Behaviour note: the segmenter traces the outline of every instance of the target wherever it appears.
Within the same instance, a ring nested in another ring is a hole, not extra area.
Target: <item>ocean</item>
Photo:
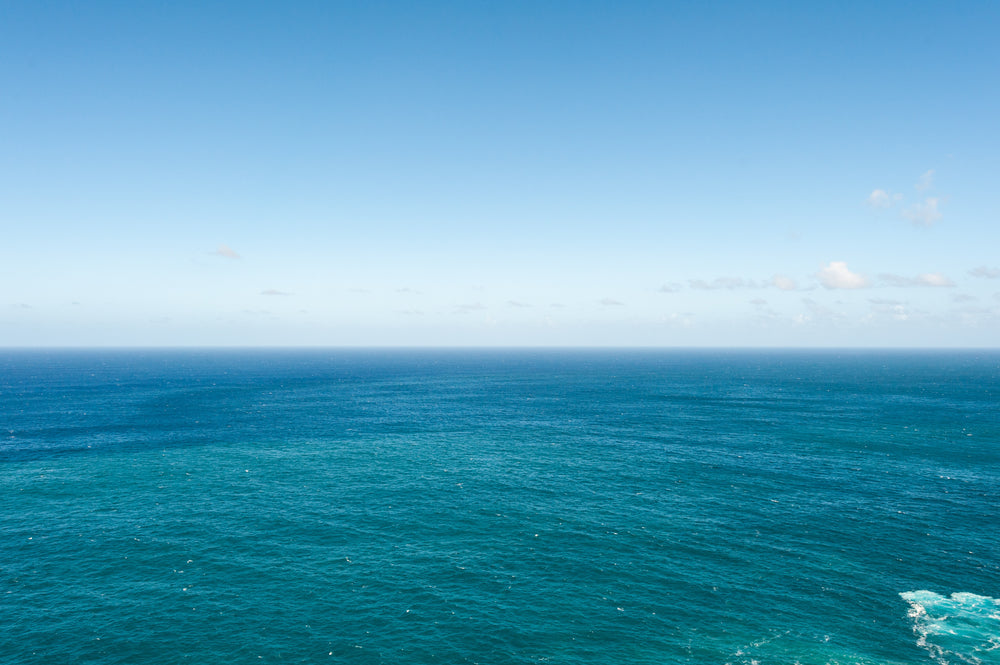
[[[780,665],[1000,664],[1000,351],[595,350],[202,350],[0,350],[0,663],[152,663],[476,663]]]

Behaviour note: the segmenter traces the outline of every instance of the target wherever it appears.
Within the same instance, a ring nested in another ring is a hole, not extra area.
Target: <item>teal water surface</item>
[[[552,663],[845,664],[1000,663],[1000,352],[586,351],[145,351],[0,351],[0,663]]]

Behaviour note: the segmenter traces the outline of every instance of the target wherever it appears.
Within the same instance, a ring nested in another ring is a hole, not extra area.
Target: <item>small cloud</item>
[[[872,311],[876,314],[883,317],[888,317],[894,320],[901,321],[905,321],[909,319],[911,315],[905,304],[901,303],[893,304],[882,304],[873,302],[872,307]]]
[[[902,199],[902,195],[897,193],[892,194],[885,190],[879,189],[874,189],[867,199],[867,203],[871,206],[877,208],[890,208]]]
[[[792,279],[783,275],[775,275],[769,283],[780,290],[787,291],[796,290],[797,286],[796,282]]]
[[[981,266],[969,271],[970,275],[977,278],[994,279],[1000,278],[1000,268],[990,268],[985,266]]]
[[[678,325],[685,328],[690,328],[694,323],[695,317],[694,313],[688,312],[680,313],[674,312],[660,317],[662,322],[672,325]]]
[[[938,209],[941,199],[934,197],[927,197],[924,202],[915,204],[906,209],[902,212],[903,216],[911,222],[914,226],[929,227],[941,219],[942,215]]]
[[[457,313],[465,314],[474,311],[483,310],[487,308],[477,301],[476,303],[461,304],[456,306]]]
[[[804,317],[801,323],[815,321],[835,321],[844,319],[844,315],[810,298],[803,298],[801,302],[809,309],[810,315]]]
[[[11,307],[19,309],[32,309],[34,308],[30,305],[26,303],[19,303],[15,304],[12,304]]]
[[[507,303],[509,306],[519,308],[530,308],[531,306],[530,304],[518,301],[512,300],[508,300]]]
[[[219,256],[232,259],[239,259],[243,257],[227,245],[222,243],[213,254]]]
[[[551,303],[550,306],[552,308],[563,308],[566,306],[562,303]]]
[[[817,276],[824,287],[828,289],[855,289],[864,288],[869,286],[869,280],[863,275],[851,272],[848,268],[846,262],[838,261],[833,261],[817,273]]]
[[[868,301],[874,305],[889,306],[893,306],[906,304],[905,302],[897,300],[891,299],[876,298],[872,298]]]
[[[681,285],[676,283],[671,283],[669,284],[663,284],[658,290],[659,293],[673,293],[678,291],[681,289]]]
[[[958,303],[962,303],[973,302],[979,300],[976,297],[968,294],[956,293],[951,295],[951,301]]]
[[[423,316],[424,312],[422,310],[409,309],[403,310],[398,313],[407,316]]]
[[[935,171],[931,169],[922,174],[915,185],[915,188],[919,191],[924,191],[930,188],[933,184],[933,180]]]
[[[624,303],[615,299],[611,298],[603,298],[598,302],[602,305],[607,306],[624,306]]]
[[[940,273],[926,273],[924,274],[918,275],[916,279],[919,285],[933,287],[956,287],[955,283],[949,278]]]
[[[350,287],[349,292],[362,294],[366,294],[371,293],[370,289],[363,288],[359,288],[355,287],[356,288],[351,288]]]
[[[947,277],[940,273],[926,273],[913,277],[909,277],[892,274],[879,274],[879,280],[886,285],[897,287],[954,287],[955,283]]]
[[[272,289],[267,289],[260,292],[260,295],[267,296],[288,296],[292,294],[278,290]]]
[[[710,282],[703,280],[689,280],[689,284],[690,288],[700,290],[718,290],[722,289],[731,290],[747,287],[752,288],[756,288],[756,283],[752,281],[749,282],[739,277],[726,277],[718,277]]]
[[[407,287],[403,287],[401,288],[397,288],[396,291],[398,293],[421,295],[420,291]]]
[[[758,307],[759,307],[763,306],[767,304],[767,300],[760,298],[756,298],[752,300],[751,299],[750,303]]]

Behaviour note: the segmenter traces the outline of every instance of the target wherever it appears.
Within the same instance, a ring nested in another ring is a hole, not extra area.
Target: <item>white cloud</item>
[[[704,280],[689,280],[689,288],[701,290],[716,290],[723,289],[732,290],[740,288],[756,288],[759,286],[752,280],[748,281],[738,277],[725,277],[720,277],[708,282]]]
[[[974,302],[978,300],[978,298],[974,296],[968,294],[956,293],[957,294],[952,294],[951,299],[954,302],[959,303]]]
[[[681,287],[681,285],[675,283],[671,283],[662,285],[658,290],[658,292],[663,293],[673,293],[679,291]]]
[[[880,208],[890,208],[902,199],[902,195],[897,193],[892,194],[885,190],[881,189],[874,189],[867,199],[867,203],[873,207]]]
[[[933,184],[933,180],[935,171],[931,169],[922,174],[915,185],[915,188],[919,191],[924,191],[930,188]]]
[[[531,306],[530,304],[519,301],[512,300],[508,300],[507,303],[509,306],[519,308],[530,308]]]
[[[691,312],[686,312],[682,313],[672,312],[672,313],[661,316],[661,321],[671,325],[678,325],[684,328],[689,328],[693,326],[694,322],[695,314]]]
[[[879,280],[888,286],[901,287],[953,287],[956,285],[952,280],[940,273],[925,273],[912,277],[908,277],[892,274],[879,274]]]
[[[886,319],[886,318],[898,321],[907,321],[910,317],[910,313],[906,303],[890,300],[870,299],[871,307],[871,314],[868,318],[871,320]]]
[[[817,321],[839,321],[845,318],[843,314],[821,304],[810,298],[803,298],[802,303],[810,310],[810,315],[805,316],[802,322]]]
[[[846,262],[838,261],[833,261],[817,273],[817,276],[824,287],[830,289],[857,289],[869,286],[869,280],[864,276],[860,274],[851,272],[848,268]]]
[[[750,301],[750,303],[758,307],[759,307],[763,306],[767,304],[767,300],[760,298],[755,298]]]
[[[599,301],[601,305],[608,306],[623,306],[624,304],[623,302],[616,300],[612,298],[604,298]]]
[[[242,257],[237,252],[225,244],[221,244],[213,254],[219,256],[232,259],[239,259]]]
[[[902,214],[906,218],[915,226],[929,227],[939,220],[943,217],[938,209],[941,199],[934,197],[927,197],[923,203],[918,203],[911,206],[904,210]]]
[[[784,275],[779,275],[772,276],[771,284],[780,290],[787,291],[795,290],[797,286],[796,282],[792,279]]]
[[[927,273],[916,276],[918,277],[916,278],[920,285],[934,287],[953,287],[956,285],[952,280],[940,273]]]
[[[465,314],[474,311],[487,309],[483,304],[479,302],[464,304],[457,305],[456,309],[457,313]]]
[[[262,291],[261,290],[260,295],[269,296],[287,296],[292,294],[278,290],[272,289],[266,289]]]
[[[995,279],[1000,278],[1000,268],[991,268],[984,266],[980,266],[970,271],[969,274],[974,277],[990,279]]]

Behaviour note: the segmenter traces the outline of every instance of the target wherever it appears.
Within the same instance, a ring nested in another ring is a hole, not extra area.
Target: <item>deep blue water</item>
[[[0,663],[561,663],[838,664],[1000,663],[1000,441],[1000,352],[776,351],[0,351]]]

